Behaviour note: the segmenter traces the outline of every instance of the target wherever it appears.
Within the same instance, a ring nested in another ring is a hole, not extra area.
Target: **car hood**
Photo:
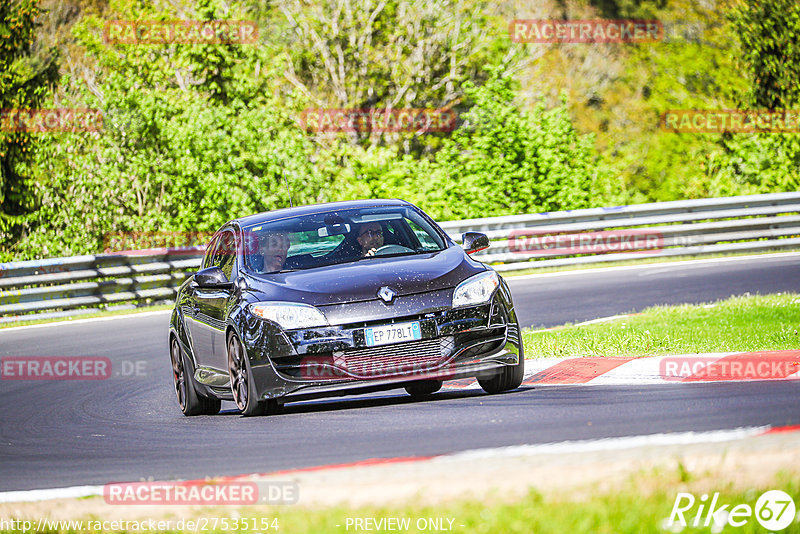
[[[380,288],[386,286],[401,296],[452,288],[465,279],[486,269],[484,265],[469,258],[460,247],[453,246],[438,252],[406,256],[367,259],[355,262],[304,270],[251,277],[250,290],[256,300],[275,300],[301,302],[316,306],[320,306],[378,299],[377,294]]]

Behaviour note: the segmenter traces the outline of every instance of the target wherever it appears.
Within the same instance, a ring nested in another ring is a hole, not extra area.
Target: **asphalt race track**
[[[272,471],[387,457],[430,455],[476,448],[668,432],[714,430],[747,426],[800,424],[800,381],[631,386],[550,386],[525,388],[495,397],[474,391],[442,392],[429,401],[413,401],[401,391],[342,400],[336,399],[287,406],[283,414],[259,418],[242,418],[225,402],[221,416],[186,418],[179,413],[172,389],[166,339],[168,313],[100,321],[0,331],[0,356],[107,356],[112,362],[113,378],[94,381],[0,381],[0,491],[58,487],[155,478],[161,480]],[[648,305],[711,301],[737,294],[800,291],[800,258],[800,254],[731,261],[660,265],[510,280],[521,322],[526,326],[550,326],[640,310]]]

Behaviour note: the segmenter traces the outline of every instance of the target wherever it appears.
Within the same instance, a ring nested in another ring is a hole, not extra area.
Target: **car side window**
[[[232,273],[234,263],[236,259],[237,250],[235,237],[232,231],[224,231],[218,238],[216,247],[213,254],[211,265],[219,267],[230,281]]]
[[[439,244],[436,243],[430,233],[426,231],[413,221],[409,219],[407,219],[408,224],[419,241],[422,247],[427,250],[436,250],[440,248]]]
[[[217,243],[217,236],[214,236],[211,240],[207,246],[203,260],[200,268],[209,268],[212,264],[212,260],[214,249]]]

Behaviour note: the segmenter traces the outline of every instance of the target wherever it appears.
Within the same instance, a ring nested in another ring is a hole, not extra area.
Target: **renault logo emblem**
[[[397,294],[393,290],[386,286],[380,288],[378,292],[378,296],[386,303],[391,303]]]

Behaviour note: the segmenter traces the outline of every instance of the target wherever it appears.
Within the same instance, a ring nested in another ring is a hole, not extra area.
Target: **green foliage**
[[[796,83],[800,75],[800,5],[794,0],[773,0],[769,2],[738,2],[730,12],[729,17],[740,44],[739,64],[749,83],[747,89],[739,93],[738,97],[744,108],[767,110],[793,109],[800,105],[800,86]],[[708,173],[718,183],[735,184],[739,192],[762,193],[800,190],[800,133],[756,133],[752,134],[726,134],[719,140],[719,149],[712,156]]]
[[[597,195],[607,177],[599,164],[591,136],[580,136],[573,126],[564,101],[559,107],[549,109],[541,102],[529,113],[521,110],[515,105],[511,79],[496,68],[485,85],[478,87],[468,83],[463,87],[473,105],[465,115],[463,124],[436,155],[434,177],[425,194],[437,209],[428,208],[447,219],[514,214],[581,208],[608,200]]]
[[[791,108],[798,105],[800,7],[792,0],[750,3],[738,0],[581,0],[527,13],[506,2],[468,1],[239,0],[175,0],[157,5],[139,0],[76,0],[77,11],[52,0],[53,12],[42,18],[37,0],[12,0],[0,8],[0,107],[95,107],[105,116],[102,131],[36,134],[0,132],[0,261],[101,251],[105,233],[125,231],[212,231],[229,218],[288,205],[287,181],[295,204],[368,197],[405,197],[441,220],[581,208],[592,206],[800,189],[800,139],[787,134],[677,134],[659,129],[660,113],[672,109],[724,109],[738,106]],[[301,110],[310,107],[375,108],[447,108],[460,114],[455,132],[338,134],[305,132],[294,123]],[[509,41],[508,21],[519,17],[591,19],[596,17],[659,19],[667,30],[663,42],[525,45]],[[102,39],[105,23],[112,20],[256,20],[259,30],[259,43],[112,45]],[[61,66],[61,85],[51,97],[47,90]],[[54,45],[67,56],[57,65]]]
[[[464,97],[463,84],[469,80],[480,86],[487,77],[484,64],[514,64],[515,56],[508,40],[496,38],[507,30],[507,20],[491,16],[493,4],[484,0],[397,0],[381,1],[327,0],[316,2],[297,0],[281,0],[274,3],[286,19],[285,32],[279,37],[286,40],[291,60],[287,66],[286,78],[317,107],[364,109],[369,108],[436,108],[452,106]],[[366,147],[372,144],[396,146],[408,153],[418,154],[434,152],[442,135],[415,136],[409,133],[358,132],[345,140]]]
[[[786,109],[800,102],[800,87],[797,82],[800,76],[800,4],[794,0],[771,0],[767,2],[748,2],[740,0],[729,14],[736,34],[741,44],[741,66],[753,82],[745,98],[745,103],[757,108],[768,109]]]
[[[416,204],[431,212],[435,217],[439,216],[427,197],[432,169],[431,161],[425,158],[417,159],[409,155],[399,156],[394,148],[374,146],[364,147],[341,143],[325,151],[323,159],[327,164],[323,168],[323,172],[328,176],[331,187],[329,193],[329,200],[344,200],[358,198],[400,198]]]
[[[53,50],[34,50],[33,46],[37,17],[41,12],[38,0],[11,0],[0,3],[0,110],[26,109],[39,107],[49,88],[57,77],[57,56]],[[32,134],[3,127],[0,131],[0,250],[4,244],[17,239],[23,234],[28,216],[36,207],[36,200],[32,190],[31,181],[25,167],[31,159],[35,140]]]
[[[677,109],[723,109],[732,107],[733,94],[744,87],[738,76],[735,63],[731,56],[730,31],[721,14],[691,1],[682,12],[662,10],[657,15],[665,24],[665,42],[638,45],[631,51],[630,70],[625,73],[631,83],[640,87],[642,98],[633,101],[628,116],[637,121],[630,128],[637,134],[619,148],[626,166],[621,169],[623,179],[650,201],[656,201],[725,195],[708,178],[708,154],[714,151],[718,136],[673,133],[659,129],[661,112]],[[726,194],[738,194],[734,187]],[[676,15],[682,19],[669,19]]]
[[[625,70],[614,90],[624,104],[623,112],[597,117],[611,124],[608,133],[599,132],[601,151],[612,138],[616,155],[607,154],[629,191],[643,200],[668,200],[797,190],[800,182],[800,155],[795,134],[678,134],[658,129],[660,113],[673,109],[730,109],[738,107],[765,109],[788,109],[798,104],[796,79],[800,73],[800,4],[792,0],[769,2],[736,2],[732,7],[723,1],[708,3],[675,0],[667,4],[608,0],[596,3],[611,16],[654,18],[664,22],[665,41],[631,46]],[[628,131],[615,130],[615,115]],[[612,102],[613,96],[603,102]]]
[[[735,107],[735,95],[748,88],[736,63],[736,41],[725,15],[724,1],[698,2],[691,0],[652,1],[616,0],[591,0],[601,16],[612,19],[626,18],[659,20],[664,28],[664,38],[656,42],[553,46],[536,64],[527,85],[534,87],[542,85],[549,96],[566,89],[571,113],[578,131],[595,133],[599,151],[618,178],[621,202],[628,203],[696,198],[719,195],[722,190],[737,192],[737,184],[717,184],[721,178],[708,175],[709,155],[717,150],[718,136],[678,134],[660,129],[660,115],[667,110],[686,109],[725,109]],[[596,19],[598,12],[569,13],[573,19]]]
[[[87,17],[76,29],[79,39],[103,68],[92,84],[68,79],[73,104],[103,110],[105,126],[100,133],[75,132],[42,139],[36,166],[42,198],[38,227],[14,252],[29,257],[101,251],[105,233],[124,231],[213,231],[228,219],[289,205],[285,181],[293,188],[295,203],[315,202],[322,186],[320,175],[308,158],[312,146],[265,87],[264,78],[255,73],[272,67],[275,60],[261,55],[257,47],[204,52],[208,45],[171,45],[168,51],[145,45],[107,45],[101,41],[102,20]],[[223,15],[207,8],[199,16],[212,20]],[[60,233],[60,239],[52,240],[53,233]]]
[[[741,134],[723,136],[720,142],[720,149],[711,155],[708,172],[718,184],[727,184],[733,194],[752,194],[800,190],[800,134],[769,133]],[[725,190],[713,192],[719,194],[726,194]]]
[[[331,199],[362,198],[403,198],[422,207],[435,218],[444,220],[580,208],[612,201],[612,184],[594,149],[591,136],[580,136],[572,126],[565,104],[549,110],[542,102],[530,113],[520,110],[515,103],[511,78],[500,68],[493,68],[485,85],[479,87],[469,83],[464,84],[466,110],[458,121],[460,125],[433,158],[415,158],[409,155],[400,156],[391,148],[373,146],[366,148],[341,144],[328,151],[325,159],[332,162],[329,170],[337,187]]]

